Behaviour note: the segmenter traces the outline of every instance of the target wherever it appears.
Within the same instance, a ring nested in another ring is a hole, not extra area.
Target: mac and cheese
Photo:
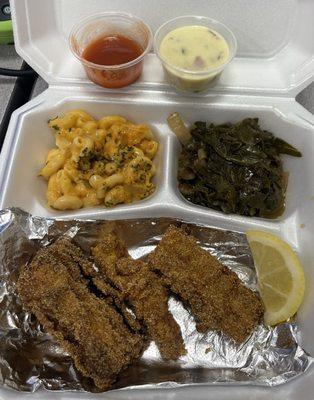
[[[155,166],[152,161],[157,153],[158,145],[148,125],[137,125],[120,116],[112,115],[96,120],[83,110],[72,110],[62,116],[49,120],[48,124],[55,135],[56,148],[50,150],[46,158],[46,163],[39,174],[48,182],[47,195],[48,205],[59,210],[76,209],[104,204],[107,208],[120,203],[128,203],[145,198],[155,191],[155,187],[152,181],[155,172]]]

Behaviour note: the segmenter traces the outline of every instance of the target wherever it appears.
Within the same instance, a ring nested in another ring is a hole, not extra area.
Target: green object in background
[[[8,0],[0,0],[0,44],[11,44],[14,42],[13,35],[13,30],[11,16],[11,10],[10,5]]]
[[[0,44],[9,44],[13,43],[13,35],[12,20],[7,20],[5,21],[0,21]]]

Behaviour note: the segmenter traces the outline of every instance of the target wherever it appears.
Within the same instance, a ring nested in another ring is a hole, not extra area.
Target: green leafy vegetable
[[[186,199],[196,204],[222,211],[226,213],[234,213],[242,215],[275,218],[284,211],[286,184],[287,184],[281,161],[280,154],[287,154],[297,157],[302,157],[301,153],[291,145],[283,140],[275,137],[272,133],[261,129],[256,118],[248,118],[235,124],[208,125],[204,122],[196,122],[191,130],[191,139],[184,142],[179,161],[178,178],[180,191]]]

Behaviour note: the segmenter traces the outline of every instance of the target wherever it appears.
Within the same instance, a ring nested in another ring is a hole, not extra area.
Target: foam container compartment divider
[[[314,26],[312,22],[314,3],[309,0],[261,0],[254,3],[248,0],[198,0],[194,2],[186,0],[160,0],[157,5],[151,0],[143,2],[134,0],[92,0],[85,2],[78,0],[11,0],[16,50],[49,84],[49,89],[13,113],[0,158],[0,208],[18,206],[34,215],[57,218],[118,219],[152,217],[172,217],[220,228],[244,232],[248,229],[264,229],[279,235],[297,251],[304,266],[307,284],[305,302],[297,316],[302,329],[302,345],[310,354],[314,354],[314,340],[312,334],[314,327],[314,253],[312,249],[314,234],[314,116],[295,101],[295,96],[314,79]],[[127,88],[112,90],[100,88],[88,81],[80,64],[69,51],[67,40],[68,33],[75,22],[88,14],[112,10],[130,12],[144,19],[154,30],[171,17],[190,14],[210,16],[223,22],[233,30],[238,39],[239,49],[237,56],[223,75],[219,84],[205,95],[186,96],[177,93],[163,81],[161,65],[154,54],[150,53],[145,61],[144,72],[140,80]],[[289,171],[289,179],[286,210],[280,218],[272,220],[231,215],[193,205],[185,200],[179,192],[176,179],[177,163],[180,145],[167,126],[166,117],[177,110],[189,124],[198,119],[216,123],[235,122],[247,117],[259,117],[261,126],[296,146],[303,154],[302,158],[283,157],[284,169]],[[155,161],[157,168],[155,193],[143,201],[107,209],[100,207],[63,212],[47,209],[45,195],[46,183],[37,177],[47,152],[55,143],[47,124],[47,119],[74,108],[82,108],[97,118],[110,114],[120,114],[138,123],[150,124],[160,144]],[[103,394],[37,392],[31,396],[35,399],[149,399],[153,400],[176,399],[240,400],[244,398],[258,400],[270,398],[277,400],[313,400],[314,372],[311,367],[307,373],[287,384],[271,388],[239,385],[202,385],[177,389],[131,390],[116,391]],[[30,398],[27,394],[0,389],[0,399],[11,400]]]

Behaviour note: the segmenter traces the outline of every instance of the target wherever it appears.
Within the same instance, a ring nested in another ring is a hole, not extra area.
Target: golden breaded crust
[[[168,294],[167,290],[162,284],[159,279],[149,268],[147,264],[142,261],[124,257],[112,263],[108,263],[108,259],[107,255],[109,251],[108,243],[114,244],[111,237],[110,241],[106,240],[101,242],[91,250],[98,267],[106,276],[101,279],[108,279],[120,292],[120,296],[130,304],[136,316],[144,325],[147,329],[149,337],[154,340],[160,351],[161,355],[164,359],[176,359],[186,353],[180,329],[173,317],[168,309]],[[121,242],[120,245],[114,248],[121,247]],[[116,237],[116,241],[120,241]]]
[[[209,253],[201,248],[197,243],[194,237],[188,235],[181,229],[171,225],[149,258],[149,264],[153,270],[161,273],[165,283],[169,286],[174,293],[178,294],[189,307],[197,322],[197,327],[199,331],[216,330],[221,331],[238,342],[243,342],[252,331],[261,321],[263,314],[263,306],[258,294],[244,286],[238,276]]]
[[[119,372],[140,356],[144,346],[144,341],[142,336],[133,332],[124,324],[123,319],[109,304],[90,293],[80,271],[80,264],[89,263],[83,256],[81,251],[68,240],[62,239],[38,252],[32,262],[23,268],[20,274],[18,282],[18,291],[23,303],[24,307],[35,315],[46,331],[54,336],[73,359],[76,367],[83,375],[91,378],[100,389],[107,389],[114,382]]]
[[[106,275],[108,268],[110,269],[119,259],[125,257],[129,257],[128,251],[124,243],[118,237],[115,233],[111,232],[103,236],[101,240],[98,245],[93,248],[92,252],[94,256],[96,252],[98,255],[101,250],[101,263],[98,263],[97,268],[98,266],[98,274],[93,276],[100,275]]]

